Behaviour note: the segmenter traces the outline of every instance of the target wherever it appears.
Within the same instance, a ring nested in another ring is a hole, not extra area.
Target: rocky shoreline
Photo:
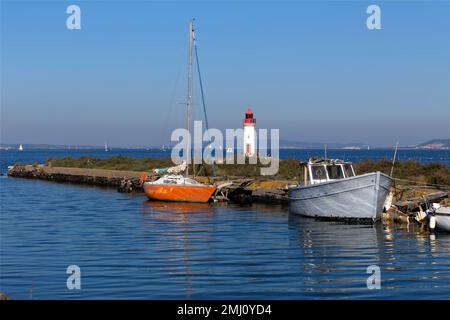
[[[43,165],[15,165],[8,168],[8,176],[13,177],[44,180],[67,183],[91,185],[103,187],[120,188],[123,184],[123,180],[132,181],[130,187],[133,187],[133,191],[141,191],[139,184],[139,178],[142,172],[127,171],[96,169],[72,168],[64,167],[54,167]]]

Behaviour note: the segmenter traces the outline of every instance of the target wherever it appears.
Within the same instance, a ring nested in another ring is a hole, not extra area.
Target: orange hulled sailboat
[[[152,200],[165,201],[192,202],[208,202],[211,197],[218,188],[214,185],[204,184],[200,183],[195,180],[188,177],[189,166],[187,163],[185,170],[185,175],[172,174],[170,175],[165,175],[155,181],[148,181],[143,184],[144,191],[148,198]],[[191,21],[189,25],[189,53],[188,76],[187,114],[187,129],[190,133],[191,90],[192,56],[194,37],[193,21]],[[189,154],[190,146],[188,143],[185,150]],[[185,157],[188,159],[189,155]]]
[[[166,175],[153,182],[144,182],[144,189],[145,193],[151,200],[168,201],[195,202],[208,202],[208,201],[214,193],[216,189],[216,185],[208,185],[200,183],[193,179],[187,178],[181,175]]]

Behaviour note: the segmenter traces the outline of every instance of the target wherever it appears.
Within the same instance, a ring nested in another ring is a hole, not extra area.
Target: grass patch
[[[75,158],[71,157],[57,158],[50,158],[46,161],[46,165],[50,165],[54,167],[72,167],[79,168],[102,169],[116,170],[139,171],[149,171],[155,168],[158,168],[172,166],[172,162],[170,158],[134,158],[122,156],[115,156],[102,159],[87,156]]]

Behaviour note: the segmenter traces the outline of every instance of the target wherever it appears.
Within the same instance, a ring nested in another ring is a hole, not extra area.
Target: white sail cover
[[[173,174],[177,174],[181,173],[185,171],[187,167],[187,165],[186,161],[184,161],[179,165],[167,168],[157,168],[152,171],[158,174],[168,173]]]
[[[177,174],[185,171],[187,167],[187,165],[186,161],[184,161],[179,165],[168,168],[167,172],[173,174]]]

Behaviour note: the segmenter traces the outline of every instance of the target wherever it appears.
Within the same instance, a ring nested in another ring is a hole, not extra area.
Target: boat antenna
[[[325,144],[324,147],[324,152],[325,160],[327,160],[327,144]]]
[[[187,130],[190,134],[190,123],[191,101],[191,87],[192,65],[192,50],[194,30],[193,23],[194,19],[191,19],[189,25],[189,43],[188,66],[188,82],[187,105],[187,125],[186,123]],[[190,139],[186,139],[186,159],[187,163],[185,172],[185,176],[188,176],[189,172],[190,149]]]
[[[200,85],[201,95],[203,108],[205,121],[205,122],[207,133],[209,128],[206,107],[202,80],[200,67],[199,62],[197,46],[195,38],[195,34],[193,38],[193,39],[195,55],[197,68]],[[215,167],[214,162],[213,160],[212,167],[212,175],[215,176]]]
[[[398,141],[395,146],[393,159],[392,164],[390,175],[391,177],[393,176],[393,172],[396,159],[397,151],[399,143]]]

